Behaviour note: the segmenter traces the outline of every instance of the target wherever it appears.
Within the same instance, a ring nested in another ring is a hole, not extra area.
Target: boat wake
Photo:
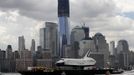
[[[134,75],[134,70],[130,70],[132,71],[126,71],[122,74],[120,75]]]

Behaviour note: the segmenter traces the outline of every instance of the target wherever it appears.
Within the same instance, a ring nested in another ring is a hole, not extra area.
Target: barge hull
[[[108,71],[111,75],[113,73],[112,70],[55,70],[57,71],[50,72],[36,71],[37,72],[27,71],[22,71],[18,72],[21,73],[23,75],[91,75],[102,74],[106,74]]]

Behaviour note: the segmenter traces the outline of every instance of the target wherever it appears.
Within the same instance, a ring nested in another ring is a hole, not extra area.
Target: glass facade
[[[64,48],[65,46],[70,44],[70,32],[69,28],[70,30],[69,25],[68,19],[70,15],[69,10],[69,0],[58,0],[58,10],[59,24],[59,55],[60,57],[64,57],[65,52]]]
[[[60,24],[59,28],[60,26],[59,31],[59,40],[60,44],[59,45],[60,49],[59,47],[60,51],[60,56],[63,57],[64,55],[64,51],[65,53],[64,49],[64,45],[69,45],[70,43],[70,35],[69,30],[68,17],[64,17],[63,15],[63,17],[59,17],[59,26]]]

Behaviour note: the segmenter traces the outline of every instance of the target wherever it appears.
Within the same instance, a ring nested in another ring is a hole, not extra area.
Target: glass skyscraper
[[[69,10],[69,0],[58,0],[58,11],[59,25],[59,53],[60,57],[64,57],[65,52],[64,49],[65,45],[69,45],[70,43],[70,33],[69,28],[70,30],[69,25],[68,19],[70,15]]]

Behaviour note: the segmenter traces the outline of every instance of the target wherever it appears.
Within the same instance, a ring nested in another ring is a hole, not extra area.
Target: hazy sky
[[[90,36],[92,36],[96,33],[99,32],[106,36],[107,41],[108,43],[111,41],[116,41],[116,44],[120,39],[124,39],[127,40],[130,47],[130,50],[134,49],[134,0],[70,0],[70,11],[71,9],[70,23],[71,27],[73,27],[77,25],[81,25],[84,23],[88,26],[90,27]],[[45,21],[50,21],[58,23],[57,12],[57,0],[0,0],[0,48],[2,49],[6,49],[7,45],[10,44],[12,45],[13,49],[17,50],[18,48],[18,36],[24,35],[25,37],[26,43],[26,48],[28,48],[29,49],[31,45],[31,39],[35,39],[36,41],[37,46],[39,42],[39,28],[43,27],[45,25],[43,25]]]

